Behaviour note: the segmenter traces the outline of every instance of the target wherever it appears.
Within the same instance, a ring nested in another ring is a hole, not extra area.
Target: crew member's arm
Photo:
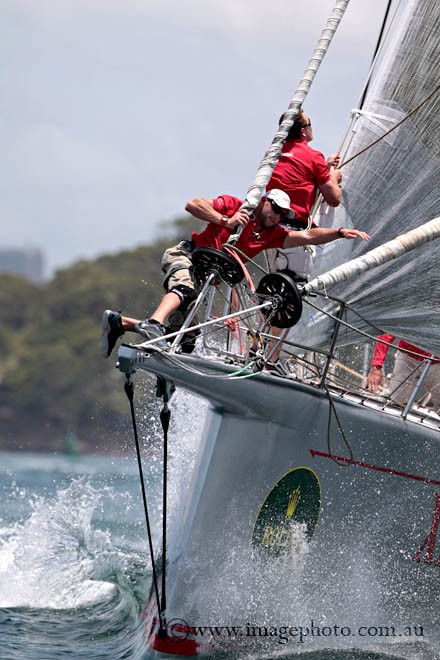
[[[370,370],[367,377],[367,389],[375,394],[381,386],[383,388],[384,382],[383,364],[388,351],[389,346],[380,342],[376,342],[373,353]],[[378,336],[378,339],[392,344],[394,341],[395,337],[391,335],[386,334]]]
[[[329,181],[318,186],[319,189],[324,199],[329,205],[333,207],[337,207],[340,203],[341,199],[341,189],[339,185],[342,179],[342,173],[340,169],[336,169],[332,166],[329,171],[330,177]]]
[[[239,209],[233,216],[229,217],[215,210],[213,204],[214,200],[210,198],[195,198],[186,203],[185,210],[195,217],[205,222],[208,222],[226,227],[231,229],[236,227],[237,225],[246,226],[249,220],[247,212]]]
[[[341,238],[348,239],[360,238],[363,240],[369,240],[370,236],[365,232],[354,229],[344,228],[314,228],[309,230],[297,231],[290,231],[284,241],[282,246],[284,249],[294,247],[308,245],[316,245],[328,243]]]

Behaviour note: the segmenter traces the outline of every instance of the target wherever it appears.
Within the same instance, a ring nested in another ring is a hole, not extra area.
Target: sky
[[[150,242],[165,232],[173,218],[184,215],[185,202],[196,196],[211,197],[224,193],[245,197],[259,164],[276,131],[280,114],[288,107],[336,0],[69,0],[0,0],[0,143],[0,247],[41,248],[46,256],[46,277],[80,259],[91,259]],[[313,146],[328,155],[338,149],[366,78],[388,0],[352,0],[303,106],[313,121],[314,137]]]

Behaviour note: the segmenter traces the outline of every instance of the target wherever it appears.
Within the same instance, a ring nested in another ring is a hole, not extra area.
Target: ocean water
[[[0,453],[0,660],[59,660],[63,659],[112,660],[148,658],[142,612],[150,590],[151,570],[139,478],[134,446],[127,442],[122,454],[114,457],[85,455],[73,456],[50,454]],[[271,660],[276,658],[314,660],[388,660],[393,659],[438,660],[417,640],[384,652],[378,643],[370,649],[349,648],[345,651],[323,648],[311,651],[305,645],[276,643],[273,639],[257,640],[254,646],[242,648],[229,644],[204,656],[218,660]],[[186,395],[175,402],[170,433],[178,436],[178,442],[173,442],[170,460],[170,516],[175,516],[174,503],[185,494],[188,473],[195,460],[203,418],[200,403]],[[151,437],[161,434],[156,419],[141,419],[141,439],[144,445],[144,471],[155,549],[159,545],[161,517],[161,457],[151,446]],[[225,577],[224,590],[225,601],[240,598],[237,589],[248,599],[261,587],[261,581],[243,583],[243,575],[235,581]],[[212,597],[206,585],[206,603]],[[285,582],[285,576],[281,575],[278,582]]]

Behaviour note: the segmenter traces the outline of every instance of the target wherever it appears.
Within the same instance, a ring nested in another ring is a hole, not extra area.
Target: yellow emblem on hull
[[[288,553],[298,541],[304,537],[304,541],[311,541],[318,520],[321,503],[321,490],[318,477],[314,471],[307,467],[297,467],[284,474],[274,485],[267,495],[255,521],[252,537],[252,544],[254,548],[263,553],[268,557],[278,557]]]
[[[291,518],[293,515],[301,498],[301,491],[299,487],[298,487],[292,491],[289,497],[288,505],[286,514],[287,518]]]

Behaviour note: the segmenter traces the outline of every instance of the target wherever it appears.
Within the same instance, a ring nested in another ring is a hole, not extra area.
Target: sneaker
[[[146,320],[144,320],[135,326],[135,331],[139,334],[143,336],[148,341],[161,337],[166,333],[166,329],[163,325]],[[164,338],[163,340],[155,342],[151,347],[152,349],[157,348],[162,350],[170,348],[167,342]],[[146,346],[145,348],[150,348],[150,346]]]
[[[100,350],[101,354],[104,358],[108,358],[110,356],[118,338],[124,334],[121,318],[121,312],[119,311],[106,310],[103,315],[102,320],[102,332],[100,342]]]

